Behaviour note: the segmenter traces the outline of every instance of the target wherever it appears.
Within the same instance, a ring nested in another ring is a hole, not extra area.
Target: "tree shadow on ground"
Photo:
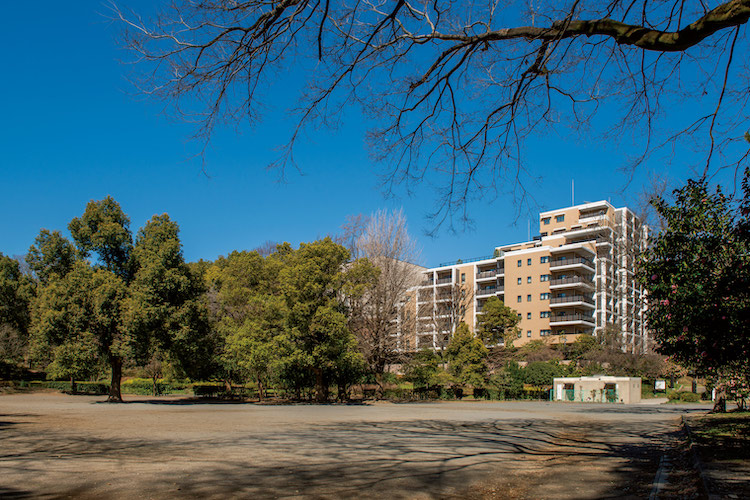
[[[10,488],[35,484],[34,495],[43,495],[50,485],[82,496],[100,494],[102,476],[112,489],[103,491],[104,496],[215,497],[239,496],[257,498],[293,496],[332,497],[407,498],[417,492],[431,497],[471,496],[472,483],[498,482],[498,489],[515,487],[519,497],[572,498],[641,498],[648,495],[666,440],[677,428],[666,423],[650,422],[648,428],[630,421],[552,420],[533,419],[469,421],[424,420],[355,422],[297,425],[288,429],[230,431],[196,439],[176,435],[167,439],[93,437],[79,432],[47,432],[31,435],[12,429],[6,432],[0,448],[0,468],[13,478]],[[69,471],[87,471],[76,478],[58,479]]]

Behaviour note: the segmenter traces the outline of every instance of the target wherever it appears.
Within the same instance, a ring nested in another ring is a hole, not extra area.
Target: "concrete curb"
[[[719,500],[722,496],[711,493],[711,489],[709,487],[710,481],[700,458],[692,431],[684,415],[681,418],[683,428],[688,438],[690,448],[693,459],[694,467],[698,470],[704,492],[709,500]]]

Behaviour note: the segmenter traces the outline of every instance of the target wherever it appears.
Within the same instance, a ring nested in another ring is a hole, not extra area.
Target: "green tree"
[[[138,232],[132,254],[131,268],[134,272],[130,283],[124,321],[132,336],[135,360],[144,365],[155,351],[170,355],[188,376],[199,377],[205,374],[210,362],[211,347],[208,341],[208,325],[207,312],[201,300],[204,288],[200,279],[191,273],[183,257],[178,225],[166,214],[153,216]]]
[[[131,347],[130,338],[122,324],[120,312],[127,293],[126,285],[118,276],[105,269],[93,269],[84,262],[77,262],[71,271],[63,277],[52,279],[39,293],[33,309],[33,330],[35,359],[51,363],[52,373],[73,379],[94,372],[103,360],[110,364],[117,393],[110,392],[110,400],[121,400],[119,388],[121,361],[129,355]]]
[[[639,276],[648,293],[649,301],[647,320],[657,342],[657,350],[684,366],[713,377],[731,376],[748,377],[750,353],[750,265],[750,170],[746,169],[743,184],[744,197],[738,203],[719,189],[712,190],[705,179],[688,181],[687,185],[673,192],[673,204],[659,197],[651,202],[665,222],[664,229],[653,238],[652,244],[642,259]]]
[[[102,200],[89,202],[82,216],[71,221],[68,227],[77,247],[79,254],[82,258],[92,258],[94,268],[111,274],[108,280],[113,283],[115,277],[119,279],[119,283],[125,290],[132,278],[132,236],[129,228],[130,220],[113,197],[109,196]],[[123,361],[133,344],[132,332],[125,331],[121,317],[122,309],[119,303],[112,310],[111,331],[100,331],[99,342],[106,355],[111,371],[111,378],[108,402],[122,402],[120,387]]]
[[[514,341],[517,337],[520,330],[518,327],[520,320],[515,310],[505,305],[503,301],[495,296],[491,296],[484,304],[482,308],[482,313],[477,320],[477,334],[486,345],[494,345],[503,340],[505,347],[512,347]]]
[[[523,374],[525,383],[529,384],[538,388],[546,386],[551,386],[554,378],[560,376],[564,373],[564,369],[556,363],[545,362],[541,361],[530,362],[524,369]]]
[[[333,380],[336,360],[355,360],[356,342],[347,325],[344,302],[341,290],[346,280],[345,265],[350,255],[347,249],[328,238],[307,244],[301,244],[299,249],[284,256],[285,264],[279,274],[281,292],[286,301],[289,313],[287,321],[287,334],[291,350],[288,354],[287,366],[297,370],[310,371],[315,382],[317,401],[325,401],[328,396],[328,386]]]
[[[461,323],[452,337],[446,350],[446,358],[449,363],[449,371],[460,383],[477,387],[483,385],[486,379],[488,370],[487,361],[489,353],[482,340],[472,335],[466,323]]]
[[[432,386],[438,385],[441,379],[440,373],[442,369],[440,366],[441,360],[438,354],[432,349],[421,349],[405,364],[404,373],[406,380],[411,381],[416,388],[428,388]]]
[[[21,273],[19,263],[15,260],[0,253],[0,362],[6,361],[15,364],[23,360],[28,342],[28,336],[30,321],[30,303],[34,294],[34,287],[32,281]]]
[[[220,368],[217,373],[228,386],[234,380],[245,381],[249,378],[256,380],[259,390],[259,397],[263,398],[265,385],[273,374],[274,368],[277,364],[280,348],[278,336],[286,332],[286,303],[280,295],[277,277],[280,268],[275,261],[276,257],[263,258],[257,252],[233,251],[226,257],[221,257],[206,269],[204,277],[208,290],[210,317],[211,324],[216,336],[216,359]]]
[[[43,228],[36,238],[34,244],[30,247],[26,257],[26,261],[36,277],[42,285],[48,283],[54,276],[59,277],[65,276],[72,268],[77,258],[75,247],[57,231],[51,232]]]
[[[248,299],[246,308],[249,313],[240,325],[233,320],[226,318],[218,327],[224,334],[223,360],[226,366],[231,367],[231,371],[255,380],[258,386],[259,400],[264,398],[265,389],[277,363],[281,340],[278,338],[285,333],[287,312],[285,303],[282,298],[276,296],[256,294]]]

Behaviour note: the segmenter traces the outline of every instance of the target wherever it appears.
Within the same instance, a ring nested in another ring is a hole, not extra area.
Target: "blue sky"
[[[87,201],[112,195],[130,216],[134,232],[154,214],[166,212],[179,223],[186,259],[212,259],[236,249],[252,249],[267,240],[301,242],[338,232],[347,215],[402,207],[422,248],[423,264],[434,265],[440,262],[489,254],[496,245],[525,240],[530,212],[532,235],[538,231],[535,212],[570,205],[572,178],[575,182],[575,202],[607,199],[617,206],[633,204],[649,171],[668,168],[661,164],[641,169],[625,191],[626,177],[617,170],[623,156],[623,145],[599,144],[554,134],[531,141],[526,154],[527,165],[541,180],[530,187],[538,204],[521,207],[521,212],[507,199],[479,200],[469,206],[475,224],[472,230],[452,233],[443,228],[433,239],[423,234],[431,227],[425,217],[433,208],[433,193],[427,185],[412,196],[384,199],[364,144],[365,123],[354,109],[338,130],[313,133],[296,153],[302,173],[289,171],[285,183],[278,183],[278,173],[265,170],[292,125],[283,115],[292,102],[271,105],[262,126],[219,129],[202,162],[192,157],[200,145],[189,141],[192,127],[164,115],[162,103],[134,96],[126,78],[129,69],[118,61],[126,57],[116,43],[117,29],[101,15],[107,8],[98,1],[56,2],[13,2],[4,7],[0,43],[4,49],[3,76],[0,80],[3,122],[0,137],[0,253],[24,254],[41,228],[65,230],[68,222],[83,212]],[[675,167],[669,175],[674,179],[684,178],[687,171]]]

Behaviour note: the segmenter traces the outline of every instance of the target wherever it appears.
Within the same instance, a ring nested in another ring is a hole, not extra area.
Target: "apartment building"
[[[497,247],[491,256],[448,264],[425,270],[423,282],[414,290],[411,309],[416,320],[404,343],[419,348],[443,349],[460,321],[475,329],[483,306],[490,297],[497,296],[520,317],[520,335],[513,345],[518,346],[533,340],[545,339],[551,343],[572,343],[582,334],[599,334],[609,325],[622,336],[621,340],[627,351],[648,352],[648,337],[643,318],[645,298],[642,288],[635,279],[634,268],[638,254],[646,248],[649,229],[627,208],[615,208],[605,200],[540,213],[539,218],[540,234],[531,241]]]

